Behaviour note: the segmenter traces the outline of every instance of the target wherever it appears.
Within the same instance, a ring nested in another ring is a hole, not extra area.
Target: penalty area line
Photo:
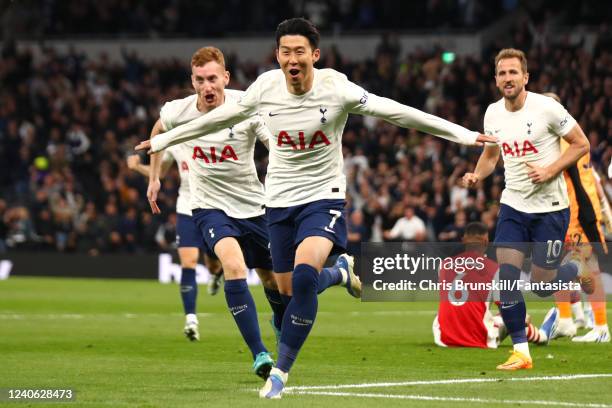
[[[578,403],[559,401],[537,400],[503,400],[476,398],[448,397],[443,397],[423,395],[388,394],[370,393],[335,392],[329,391],[298,391],[287,392],[293,395],[306,395],[329,396],[351,397],[370,398],[397,399],[426,401],[449,402],[459,402],[495,404],[508,404],[515,405],[519,404],[526,405],[555,406],[575,407],[596,408],[612,408],[612,405],[593,403]]]

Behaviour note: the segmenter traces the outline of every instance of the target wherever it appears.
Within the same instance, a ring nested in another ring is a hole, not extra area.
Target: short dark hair
[[[280,46],[280,37],[287,35],[300,35],[307,38],[313,50],[317,49],[320,39],[319,31],[313,23],[305,18],[300,17],[298,18],[293,18],[285,20],[278,25],[276,32],[276,38],[277,48]]]
[[[488,231],[487,227],[484,223],[480,222],[472,222],[468,224],[467,224],[464,231],[464,235],[467,236],[475,236],[488,235]]]

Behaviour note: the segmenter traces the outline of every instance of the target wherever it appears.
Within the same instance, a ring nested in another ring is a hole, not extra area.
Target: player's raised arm
[[[141,163],[140,155],[136,154],[128,156],[126,160],[128,168],[148,178],[150,177],[150,165],[146,165]],[[173,160],[162,160],[162,164],[160,174],[163,178],[171,166]]]
[[[228,101],[217,108],[200,117],[189,122],[174,128],[160,135],[148,143],[143,142],[136,146],[136,150],[149,150],[153,153],[158,152],[170,146],[185,142],[232,126],[243,121],[253,114],[254,107],[248,104],[238,103]]]
[[[149,166],[141,163],[140,157],[137,153],[132,155],[128,156],[126,160],[128,168],[146,177],[149,177]]]
[[[464,185],[469,188],[473,187],[480,181],[486,178],[493,172],[500,157],[500,149],[498,145],[492,144],[485,145],[485,147],[478,161],[475,169],[473,173],[466,173],[462,179]]]
[[[471,188],[475,187],[477,183],[490,175],[495,169],[501,153],[499,145],[491,143],[487,143],[480,156],[474,171],[473,173],[467,173],[463,176],[462,181],[467,188]],[[484,132],[490,135],[494,133],[491,124],[491,114],[488,108],[484,116]]]
[[[345,106],[350,113],[375,116],[402,128],[413,128],[423,132],[455,142],[468,145],[481,144],[488,142],[496,142],[497,138],[475,132],[441,118],[399,103],[391,99],[382,97],[369,93],[347,79],[339,90],[345,99]]]

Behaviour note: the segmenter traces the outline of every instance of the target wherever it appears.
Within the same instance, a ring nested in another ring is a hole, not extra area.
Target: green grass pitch
[[[222,291],[215,297],[208,296],[202,286],[198,302],[201,342],[190,343],[182,335],[183,318],[177,286],[145,281],[12,277],[0,283],[0,388],[72,388],[76,390],[76,402],[52,403],[52,407],[192,407],[245,407],[279,405],[295,407],[360,407],[370,404],[378,406],[449,407],[480,406],[485,408],[516,406],[543,406],[612,407],[612,344],[576,344],[564,339],[552,342],[548,347],[532,347],[535,369],[513,373],[496,372],[495,366],[506,358],[510,347],[507,340],[499,350],[437,348],[432,342],[431,325],[436,305],[432,303],[363,303],[351,298],[341,288],[332,288],[319,297],[319,313],[315,326],[290,375],[288,387],[325,386],[340,384],[389,383],[413,382],[391,386],[373,385],[369,387],[309,389],[310,394],[286,393],[281,401],[260,401],[256,392],[263,382],[250,372],[251,358],[226,307]],[[259,311],[260,325],[266,346],[274,350],[274,337],[268,322],[271,313],[260,287],[251,287]],[[549,303],[532,303],[528,306],[535,322],[540,323]],[[578,374],[606,374],[610,376],[567,379],[563,377]],[[48,403],[4,403],[8,406],[44,406]],[[439,383],[457,379],[475,379],[460,383]],[[545,377],[525,381],[515,380],[524,377]],[[320,395],[326,392],[342,395]]]

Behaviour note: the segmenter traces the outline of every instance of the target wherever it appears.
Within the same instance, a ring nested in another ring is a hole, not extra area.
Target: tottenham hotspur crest
[[[322,115],[321,120],[320,118],[321,123],[326,123],[327,119],[326,117],[325,119],[325,114],[327,111],[327,109],[323,107],[320,108],[320,112]]]

